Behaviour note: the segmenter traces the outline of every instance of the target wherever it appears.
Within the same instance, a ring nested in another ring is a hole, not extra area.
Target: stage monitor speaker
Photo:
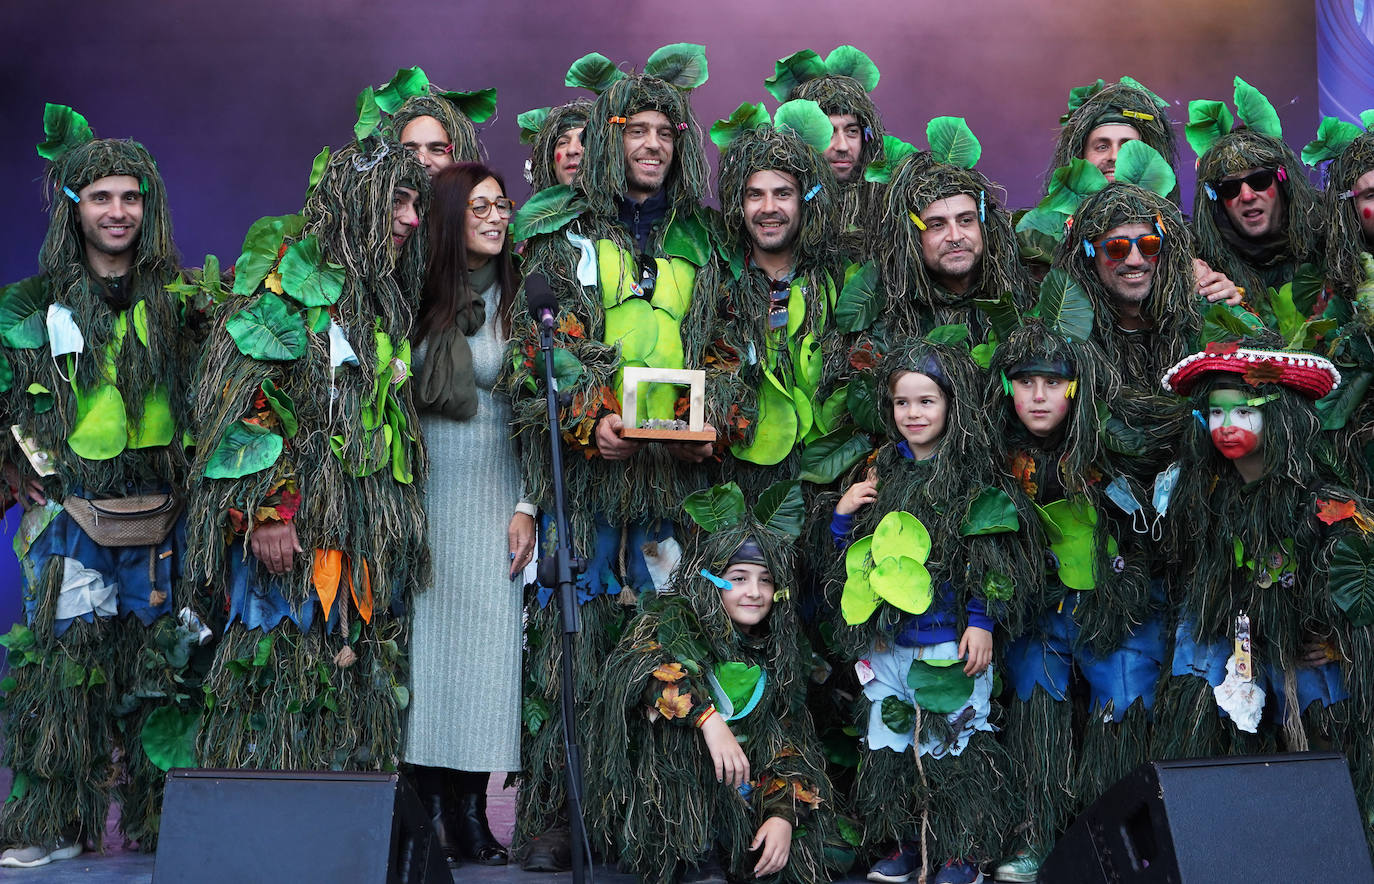
[[[323,882],[357,882],[371,884],[452,884],[452,877],[430,821],[409,783],[399,773],[329,772],[298,772],[245,770],[175,769],[167,775],[153,881],[157,884],[257,884]]]
[[[1310,753],[1148,762],[1112,786],[1075,821],[1043,863],[1039,880],[1045,884],[1165,884],[1205,884],[1325,881],[1343,884],[1372,884],[1374,873],[1345,758],[1339,753]]]

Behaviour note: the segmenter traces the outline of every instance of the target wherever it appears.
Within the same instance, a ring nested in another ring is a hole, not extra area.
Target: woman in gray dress
[[[519,770],[521,587],[511,580],[527,563],[534,547],[533,509],[519,502],[519,477],[509,429],[509,404],[494,394],[517,288],[507,230],[514,207],[498,173],[479,163],[458,163],[433,175],[431,207],[427,216],[430,261],[414,334],[417,404],[430,461],[427,507],[434,572],[434,587],[416,596],[412,621],[412,691],[405,755],[418,791],[435,821],[450,857],[494,865],[507,863],[507,852],[492,836],[486,818],[486,790],[490,772]]]

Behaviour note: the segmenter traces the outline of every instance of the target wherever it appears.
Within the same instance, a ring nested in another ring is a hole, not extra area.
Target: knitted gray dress
[[[509,567],[507,528],[519,496],[518,466],[509,431],[509,402],[492,396],[504,350],[496,315],[500,284],[494,283],[481,294],[486,305],[486,323],[469,338],[477,387],[478,411],[468,421],[455,421],[433,412],[420,415],[430,465],[426,501],[435,580],[430,590],[414,595],[411,650],[411,700],[404,758],[409,763],[469,771],[513,771],[519,769],[521,622],[522,587],[507,579]],[[414,355],[417,376],[427,348],[422,344]]]

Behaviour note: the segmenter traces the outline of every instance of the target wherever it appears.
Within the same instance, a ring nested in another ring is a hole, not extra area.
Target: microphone
[[[544,327],[552,328],[557,310],[557,299],[545,275],[541,273],[532,273],[524,277],[525,294],[528,310],[532,317]]]

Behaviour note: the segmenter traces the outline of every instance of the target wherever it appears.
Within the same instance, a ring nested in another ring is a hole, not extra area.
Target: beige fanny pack
[[[63,500],[62,506],[85,532],[99,545],[111,547],[134,547],[160,544],[172,530],[183,508],[183,501],[171,493],[163,493],[94,500],[72,495]]]

